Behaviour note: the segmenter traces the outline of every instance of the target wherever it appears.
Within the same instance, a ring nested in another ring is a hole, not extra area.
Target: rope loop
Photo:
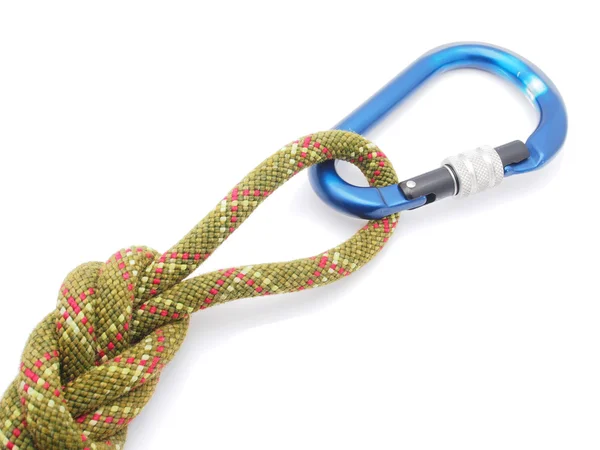
[[[388,240],[397,223],[398,215],[370,221],[346,242],[319,255],[289,262],[261,264],[224,269],[188,278],[244,221],[262,202],[287,180],[305,168],[329,159],[342,159],[356,164],[373,186],[383,186],[399,182],[391,165],[379,149],[360,135],[343,131],[326,131],[304,137],[287,145],[266,160],[247,176],[200,222],[181,240],[165,253],[159,253],[147,247],[131,247],[115,252],[106,263],[92,262],[81,265],[68,275],[60,289],[56,309],[41,322],[32,333],[24,351],[18,375],[0,401],[0,448],[11,450],[44,450],[121,449],[124,444],[128,425],[148,402],[157,386],[161,370],[169,363],[183,342],[192,312],[236,299],[297,291],[328,284],[354,272],[374,257]]]

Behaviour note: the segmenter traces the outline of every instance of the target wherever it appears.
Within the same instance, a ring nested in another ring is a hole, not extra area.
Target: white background
[[[508,179],[497,189],[463,201],[449,200],[403,215],[394,238],[379,257],[358,274],[320,290],[233,303],[196,314],[182,351],[165,371],[156,396],[130,428],[128,449],[200,448],[321,449],[598,449],[600,445],[600,341],[598,281],[598,189],[599,153],[598,24],[590,2],[506,1],[336,2],[303,0],[295,2],[3,2],[0,7],[0,159],[1,387],[7,386],[17,371],[21,351],[30,330],[53,306],[59,285],[70,269],[87,260],[103,261],[118,248],[141,243],[164,251],[194,225],[235,183],[271,153],[303,134],[329,128],[425,51],[448,42],[470,40],[490,42],[517,51],[542,68],[560,88],[568,108],[571,128],[562,153],[543,171]],[[460,70],[430,82],[384,124],[368,135],[391,157],[402,179],[433,169],[446,156],[484,144],[497,145],[529,136],[538,121],[537,113],[517,89],[489,74]],[[313,195],[304,172],[274,195],[200,270],[313,255],[351,236],[364,223],[329,210]]]

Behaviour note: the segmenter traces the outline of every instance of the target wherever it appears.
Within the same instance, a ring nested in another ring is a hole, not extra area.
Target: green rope
[[[106,263],[93,262],[82,265],[69,274],[60,289],[56,310],[45,318],[32,333],[24,351],[19,373],[0,401],[0,448],[10,450],[121,449],[124,444],[128,425],[148,402],[156,388],[161,370],[172,359],[182,343],[189,325],[190,313],[236,299],[297,291],[328,284],[354,272],[374,257],[387,241],[397,224],[398,214],[369,222],[346,242],[317,256],[288,262],[263,264],[221,270],[184,280],[276,189],[302,169],[329,159],[347,160],[358,166],[373,186],[383,186],[399,182],[391,164],[375,145],[358,135],[340,131],[327,131],[308,136],[286,146],[262,163],[236,186],[210,213],[170,250],[162,254],[146,247],[133,247],[116,252]]]

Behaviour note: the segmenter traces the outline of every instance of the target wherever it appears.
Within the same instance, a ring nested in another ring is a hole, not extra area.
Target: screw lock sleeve
[[[504,177],[504,165],[496,149],[490,146],[483,146],[476,149],[464,152],[445,159],[442,164],[450,167],[456,176],[458,185],[458,191],[457,196],[462,197],[466,197],[477,193],[500,184]]]

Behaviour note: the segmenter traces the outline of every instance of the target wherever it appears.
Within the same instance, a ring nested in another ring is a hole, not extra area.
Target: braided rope
[[[82,265],[69,274],[60,289],[56,310],[45,318],[32,333],[24,351],[19,373],[0,401],[0,448],[10,450],[121,449],[124,444],[128,425],[148,402],[157,386],[161,370],[173,357],[183,342],[192,312],[236,299],[296,291],[331,283],[359,269],[378,253],[396,227],[398,215],[371,221],[346,242],[317,256],[283,263],[272,263],[226,269],[204,274],[185,280],[272,192],[305,167],[330,159],[342,159],[356,164],[374,186],[385,186],[398,181],[391,164],[375,145],[358,135],[340,131],[327,131],[305,137],[286,146],[265,161],[241,181],[210,213],[170,250],[162,254],[146,247],[133,247],[116,252],[106,263],[93,262]]]

